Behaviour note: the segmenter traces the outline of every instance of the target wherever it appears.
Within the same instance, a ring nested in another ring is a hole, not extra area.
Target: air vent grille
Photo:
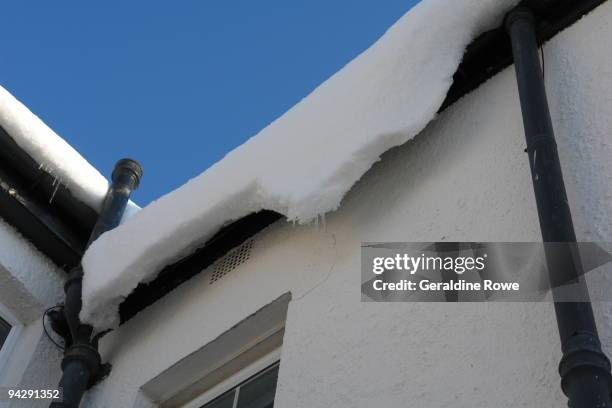
[[[253,240],[249,240],[238,247],[229,253],[216,264],[210,277],[210,284],[213,284],[222,278],[237,267],[247,261],[250,257],[253,244]]]

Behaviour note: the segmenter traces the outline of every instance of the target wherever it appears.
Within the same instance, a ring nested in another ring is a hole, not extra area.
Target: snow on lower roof
[[[120,227],[101,236],[86,253],[83,260],[84,271],[82,320],[101,330],[118,325],[118,305],[140,282],[152,280],[163,267],[193,252],[223,226],[256,211],[267,209],[283,214],[290,220],[304,223],[338,208],[343,197],[384,152],[411,139],[433,119],[445,97],[466,47],[477,35],[501,23],[503,16],[518,0],[424,0],[405,15],[378,41],[285,114],[203,173],[176,190],[149,205]]]
[[[108,181],[102,174],[82,157],[77,151],[51,129],[39,118],[5,89],[0,85],[0,125],[16,143],[21,148],[40,165],[42,169],[57,178],[58,183],[64,185],[76,198],[95,210],[99,211],[107,191]],[[140,209],[135,203],[130,202],[126,211],[127,216],[131,215]]]

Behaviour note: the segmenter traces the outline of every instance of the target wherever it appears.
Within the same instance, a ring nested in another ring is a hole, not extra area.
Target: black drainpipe
[[[110,366],[102,363],[98,348],[96,336],[92,338],[93,331],[92,327],[81,323],[79,318],[82,302],[81,294],[83,274],[82,266],[78,266],[70,272],[64,287],[65,293],[65,299],[63,310],[50,316],[54,329],[64,337],[66,347],[61,365],[63,373],[59,384],[62,394],[62,400],[51,404],[50,408],[78,408],[83,395],[90,386],[109,373]],[[87,247],[103,233],[114,228],[119,224],[132,191],[138,187],[142,174],[142,168],[136,161],[129,159],[122,159],[116,164],[112,174],[112,182],[106,195],[102,209],[88,241]]]
[[[548,106],[534,27],[535,19],[531,11],[525,8],[517,8],[506,16],[506,27],[511,39],[517,81],[532,178],[543,242],[556,243],[545,250],[552,288],[562,282],[574,282],[580,302],[561,302],[553,289],[553,296],[563,355],[559,367],[562,388],[569,401],[569,408],[611,408],[612,377],[610,373],[610,362],[602,350],[579,256],[575,248],[576,239],[563,179]]]

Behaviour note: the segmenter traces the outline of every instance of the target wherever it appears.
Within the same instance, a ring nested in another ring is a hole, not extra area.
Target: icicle
[[[60,186],[61,182],[57,182],[57,177],[56,177],[53,183],[54,187],[55,186],[52,194],[49,200],[49,204],[51,204]]]

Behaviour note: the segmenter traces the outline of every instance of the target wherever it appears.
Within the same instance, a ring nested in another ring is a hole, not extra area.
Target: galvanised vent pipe
[[[97,348],[97,340],[92,337],[93,330],[91,326],[82,324],[79,319],[79,314],[82,304],[81,292],[82,288],[83,271],[81,266],[72,269],[64,286],[65,294],[63,314],[58,317],[64,321],[53,326],[60,327],[65,326],[69,328],[68,332],[62,333],[66,346],[62,363],[62,369],[63,373],[59,385],[62,392],[62,400],[51,404],[51,408],[78,408],[85,391],[94,383],[104,376],[108,369],[101,362],[101,358]],[[142,174],[142,168],[136,161],[129,159],[122,159],[116,164],[112,174],[112,182],[107,193],[100,215],[94,227],[87,245],[88,246],[105,232],[114,228],[119,224],[132,191],[138,187]]]
[[[516,75],[533,184],[543,241],[547,243],[559,243],[547,246],[546,254],[563,354],[559,369],[562,378],[561,386],[569,401],[569,408],[611,408],[612,377],[610,373],[610,362],[602,351],[578,253],[574,244],[576,239],[549,112],[535,31],[535,17],[529,9],[517,8],[506,16],[506,28],[511,38]],[[558,284],[573,282],[579,302],[562,301],[554,289]]]

